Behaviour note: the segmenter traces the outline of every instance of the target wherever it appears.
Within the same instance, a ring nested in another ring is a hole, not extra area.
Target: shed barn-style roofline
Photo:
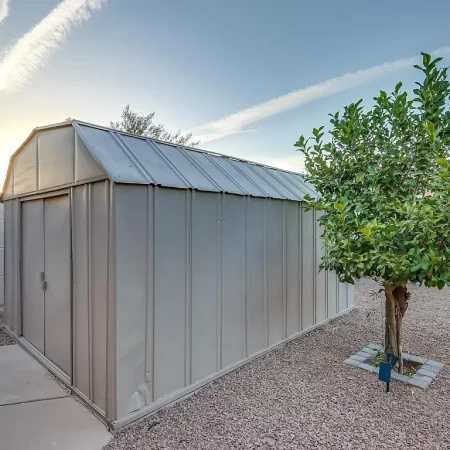
[[[221,192],[258,197],[275,198],[302,201],[307,194],[315,195],[313,188],[306,182],[301,174],[238,158],[209,151],[140,136],[77,120],[72,120],[46,126],[36,127],[21,146],[11,157],[0,200],[3,201],[13,170],[16,158],[33,138],[40,133],[71,126],[92,157],[112,182],[130,184],[145,184],[210,192]]]

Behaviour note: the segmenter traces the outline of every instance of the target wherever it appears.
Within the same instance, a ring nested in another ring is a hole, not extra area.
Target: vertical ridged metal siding
[[[83,185],[72,189],[72,237],[73,259],[73,353],[73,385],[104,412],[106,411],[106,389],[105,384],[106,376],[107,306],[108,294],[107,290],[108,270],[108,235],[109,213],[109,181]]]
[[[303,211],[303,204],[295,201],[257,198],[154,187],[116,185],[117,282],[118,404],[118,418],[122,417],[147,405],[181,395],[190,385],[198,383],[268,347],[272,346],[345,310],[350,306],[348,287],[337,282],[336,274],[328,274],[317,269],[323,250],[315,211]]]
[[[10,330],[20,336],[22,323],[21,317],[20,290],[20,262],[21,258],[20,251],[20,204],[18,198],[4,203],[5,225],[5,295],[3,320]]]

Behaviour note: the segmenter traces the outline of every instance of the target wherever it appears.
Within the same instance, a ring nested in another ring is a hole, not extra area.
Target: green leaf
[[[337,210],[341,212],[345,211],[344,210],[344,205],[342,203],[336,202],[334,205]]]
[[[365,174],[360,172],[361,173],[356,174],[356,182],[359,183],[360,183],[364,180]]]
[[[436,160],[436,162],[441,168],[448,169],[449,165],[449,163],[446,159],[441,157]]]
[[[371,233],[373,226],[367,226],[365,227],[360,230],[364,235],[369,236]]]

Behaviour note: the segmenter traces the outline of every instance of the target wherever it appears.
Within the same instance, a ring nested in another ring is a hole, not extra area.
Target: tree
[[[155,111],[147,115],[140,115],[130,109],[130,105],[126,105],[122,113],[120,122],[110,122],[109,127],[130,133],[171,142],[181,145],[187,145],[193,147],[198,146],[200,142],[192,140],[192,133],[182,134],[180,129],[175,133],[171,133],[167,131],[164,124],[155,124],[154,121]]]
[[[402,320],[409,303],[408,281],[441,289],[450,283],[450,117],[449,107],[450,91],[446,68],[439,67],[440,58],[432,59],[429,54],[422,53],[423,65],[413,66],[424,74],[423,82],[418,82],[412,98],[402,89],[402,82],[398,83],[391,94],[381,91],[371,109],[365,110],[360,100],[345,107],[343,113],[331,115],[329,140],[324,141],[324,127],[314,128],[311,138],[300,137],[295,146],[305,156],[306,178],[315,186],[318,196],[310,201],[309,207],[325,211],[320,220],[324,230],[323,237],[327,251],[320,267],[336,271],[341,281],[351,283],[362,277],[370,277],[382,283],[385,296],[386,319],[385,324],[385,351],[399,357],[399,371],[403,372],[402,349]]]

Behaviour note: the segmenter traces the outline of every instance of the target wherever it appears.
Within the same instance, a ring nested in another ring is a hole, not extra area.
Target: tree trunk
[[[402,342],[402,320],[405,312],[408,306],[408,300],[410,295],[407,290],[406,286],[400,285],[385,285],[385,352],[396,355],[398,357],[399,365],[399,373],[403,373]]]

